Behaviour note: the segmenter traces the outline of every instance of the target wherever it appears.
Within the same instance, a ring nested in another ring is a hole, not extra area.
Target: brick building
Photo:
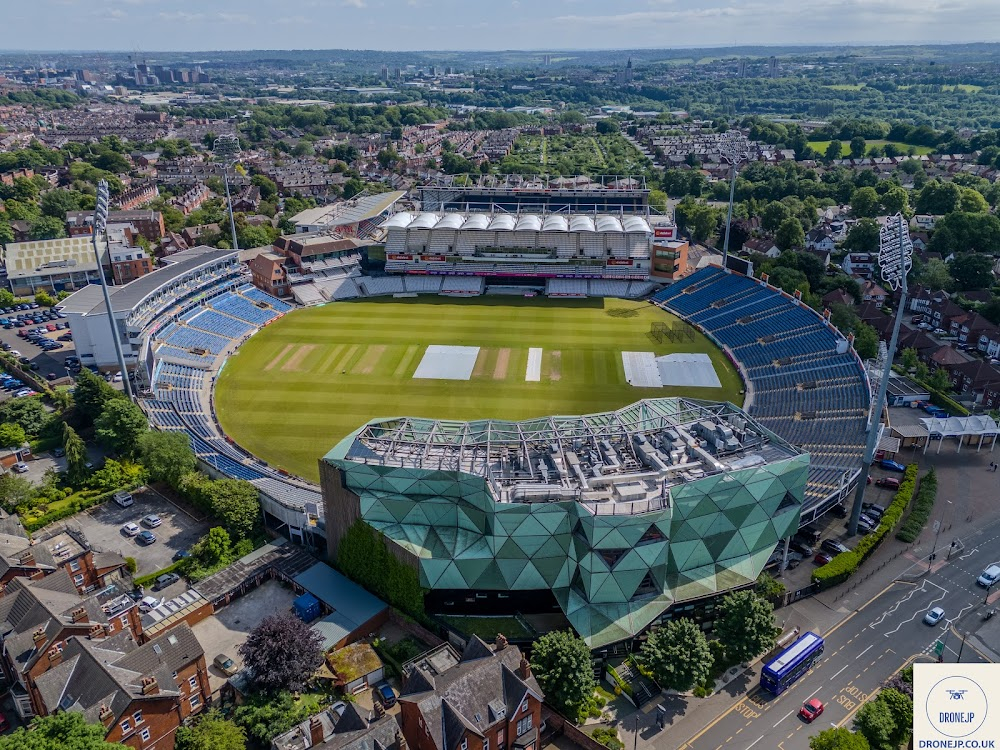
[[[260,254],[251,260],[248,265],[251,272],[253,282],[256,287],[261,290],[278,297],[284,297],[290,295],[290,285],[286,271],[284,267],[285,258],[275,253],[268,252]]]

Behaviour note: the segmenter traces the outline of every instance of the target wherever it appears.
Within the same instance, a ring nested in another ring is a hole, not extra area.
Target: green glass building
[[[796,531],[807,477],[808,455],[781,440],[732,404],[677,398],[643,400],[615,412],[571,417],[553,417],[517,422],[498,421],[450,422],[406,417],[374,420],[343,440],[319,462],[331,556],[344,533],[358,518],[384,534],[396,556],[418,569],[421,585],[434,592],[543,592],[554,597],[571,625],[595,648],[636,636],[675,603],[695,600],[754,583],[780,540]]]

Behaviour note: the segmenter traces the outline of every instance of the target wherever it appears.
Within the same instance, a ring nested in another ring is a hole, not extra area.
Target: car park
[[[880,463],[881,468],[887,471],[892,471],[902,473],[906,471],[906,466],[898,462],[887,459],[883,459]]]
[[[993,586],[1000,578],[1000,564],[990,564],[977,579],[977,585],[989,588]]]
[[[134,502],[132,495],[128,492],[122,491],[115,493],[114,498],[115,503],[120,507],[124,508],[132,506]]]
[[[153,589],[155,592],[166,588],[180,580],[180,576],[175,573],[166,573],[157,577],[154,582]]]
[[[803,706],[799,709],[799,716],[804,719],[807,723],[810,723],[820,716],[824,710],[824,705],[818,698],[810,698],[804,702]]]
[[[163,600],[152,596],[144,596],[140,601],[138,606],[141,612],[149,612],[162,604]]]
[[[934,607],[926,613],[923,619],[923,622],[928,625],[935,626],[943,619],[945,612],[941,607]]]
[[[818,544],[821,536],[819,530],[812,526],[807,525],[801,528],[796,532],[795,537],[812,546]]]
[[[901,484],[899,479],[894,477],[885,477],[877,479],[875,483],[877,486],[889,489],[898,490]]]
[[[816,553],[814,557],[813,562],[819,565],[824,565],[828,563],[833,559],[833,555],[829,552],[825,551],[821,551]]]
[[[156,542],[156,536],[152,532],[148,530],[144,530],[138,534],[137,539],[140,542],[145,545],[149,545]]]
[[[156,514],[149,514],[142,519],[143,524],[150,528],[155,528],[161,525],[162,521],[160,517]]]
[[[139,526],[133,522],[129,522],[122,526],[122,531],[125,535],[130,537],[135,536],[139,534],[141,530]]]
[[[807,557],[812,557],[816,551],[811,546],[801,541],[793,540],[789,544],[790,549]]]
[[[873,503],[863,503],[862,508],[862,512],[872,518],[880,521],[886,511],[886,507]]]
[[[823,540],[820,546],[821,550],[829,552],[835,555],[848,551],[850,549],[836,540],[830,538]]]

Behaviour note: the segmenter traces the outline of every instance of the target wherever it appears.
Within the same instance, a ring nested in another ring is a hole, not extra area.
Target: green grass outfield
[[[220,421],[227,434],[266,462],[312,480],[318,479],[317,460],[346,435],[375,417],[410,416],[459,420],[493,418],[516,420],[555,414],[574,415],[614,409],[644,398],[678,395],[742,403],[740,378],[723,354],[697,332],[694,341],[655,343],[650,335],[651,322],[686,325],[672,316],[644,302],[596,299],[555,301],[544,298],[484,297],[466,300],[426,297],[345,302],[295,311],[257,333],[228,360],[217,382],[215,402]],[[625,382],[621,351],[651,351],[659,355],[677,352],[707,352],[711,356],[723,388],[634,388]],[[429,344],[482,347],[470,381],[416,380],[411,378]],[[525,382],[529,346],[543,349],[540,382]]]

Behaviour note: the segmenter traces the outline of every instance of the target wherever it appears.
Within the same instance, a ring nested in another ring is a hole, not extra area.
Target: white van
[[[124,508],[132,506],[134,502],[130,493],[126,492],[119,492],[114,494],[114,500],[120,507]]]

